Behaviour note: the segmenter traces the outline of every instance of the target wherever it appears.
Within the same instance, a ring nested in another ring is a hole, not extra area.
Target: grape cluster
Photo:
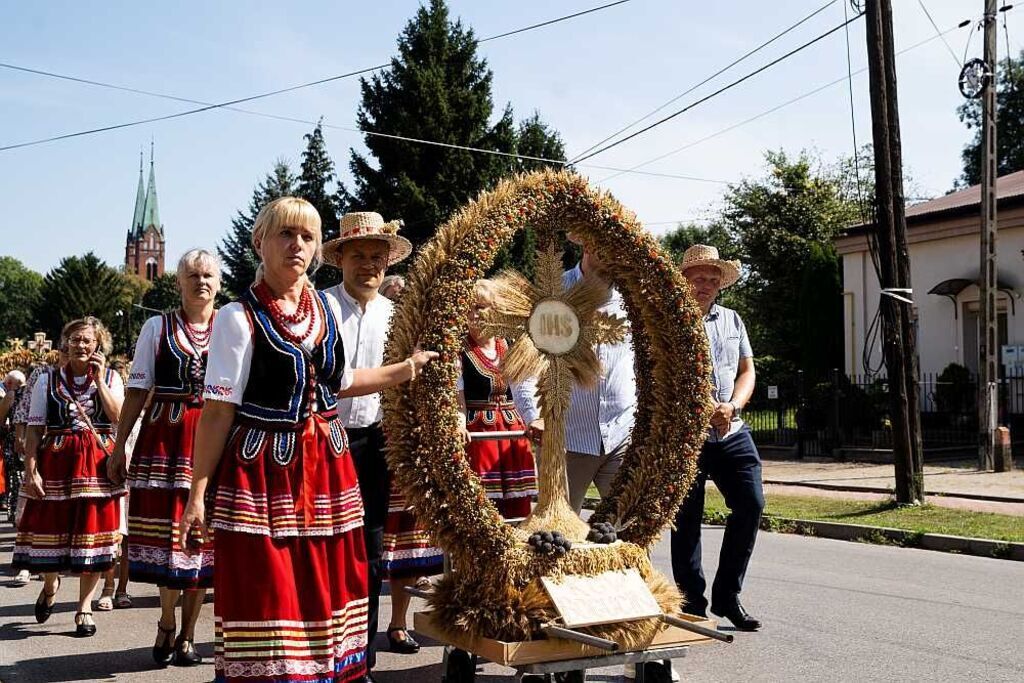
[[[586,540],[594,543],[607,544],[614,543],[617,539],[617,534],[613,525],[606,522],[597,522],[593,524]]]
[[[528,543],[537,553],[559,557],[563,556],[572,548],[572,542],[568,539],[559,531],[550,532],[546,531],[533,533],[528,539]]]

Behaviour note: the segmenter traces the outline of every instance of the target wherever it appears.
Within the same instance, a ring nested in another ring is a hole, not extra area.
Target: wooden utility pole
[[[994,470],[998,414],[997,401],[998,397],[997,322],[996,300],[997,292],[997,172],[996,79],[997,13],[996,0],[985,0],[984,29],[984,60],[989,74],[982,93],[981,213],[979,286],[980,290],[978,407],[979,427],[979,469]]]
[[[879,278],[882,294],[880,302],[883,328],[883,351],[889,385],[890,411],[895,467],[895,493],[898,504],[911,504],[924,501],[923,470],[916,345],[911,303],[904,300],[911,297],[910,265],[907,244],[902,169],[902,160],[895,65],[891,0],[872,0],[866,4],[868,69],[869,73],[875,167],[877,243],[880,269]]]

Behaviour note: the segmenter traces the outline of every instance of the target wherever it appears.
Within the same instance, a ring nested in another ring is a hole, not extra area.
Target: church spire
[[[143,152],[140,148],[140,157],[139,176],[132,224],[129,233],[133,238],[140,236],[143,228],[142,224],[145,207],[145,195],[143,173]]]
[[[160,220],[157,194],[155,178],[155,169],[153,151],[153,143],[151,140],[151,154],[150,169],[147,190],[145,200],[145,206],[141,232],[150,226],[155,226],[163,235],[163,228]]]

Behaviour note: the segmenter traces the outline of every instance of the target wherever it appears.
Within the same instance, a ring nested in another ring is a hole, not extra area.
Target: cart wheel
[[[644,683],[672,683],[672,678],[670,668],[670,664],[660,661],[650,661],[643,664]]]
[[[473,656],[469,653],[463,650],[453,648],[447,654],[445,662],[445,670],[442,679],[442,683],[473,683],[475,679],[476,668]]]
[[[586,670],[575,670],[577,671],[561,672],[555,674],[555,683],[585,683],[586,677]]]

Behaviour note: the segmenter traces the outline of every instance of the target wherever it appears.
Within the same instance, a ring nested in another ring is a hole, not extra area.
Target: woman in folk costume
[[[405,361],[376,369],[348,369],[338,323],[340,312],[336,300],[312,289],[306,273],[320,263],[321,221],[315,207],[303,200],[287,196],[270,202],[257,216],[251,241],[261,260],[254,287],[219,312],[211,341],[204,393],[205,401],[197,432],[192,488],[178,532],[188,547],[195,547],[205,521],[212,530],[217,561],[215,576],[216,681],[359,681],[365,674],[367,573],[362,529],[362,504],[345,432],[335,413],[338,396],[361,395],[412,380],[435,353],[419,351]]]
[[[525,437],[495,440],[470,440],[469,433],[523,431],[525,426],[513,402],[511,391],[501,372],[501,364],[508,350],[507,340],[486,336],[481,329],[481,319],[494,304],[494,288],[489,280],[479,280],[475,289],[475,301],[469,312],[469,334],[461,357],[462,373],[458,382],[459,398],[465,424],[466,453],[470,466],[480,477],[487,495],[505,518],[524,518],[530,513],[532,497],[537,493],[536,471],[530,442]]]
[[[101,574],[113,566],[120,537],[120,504],[125,488],[108,480],[106,466],[113,443],[113,428],[119,418],[125,388],[119,375],[107,367],[105,356],[111,350],[111,336],[103,324],[92,316],[69,322],[61,333],[60,347],[66,352],[67,362],[39,377],[32,390],[25,449],[26,478],[23,490],[28,498],[18,524],[13,561],[14,568],[43,574],[44,584],[34,608],[38,623],[47,622],[54,608],[62,570],[80,574],[78,610],[75,616],[76,636],[93,636],[97,629],[91,613],[91,599]]]
[[[127,481],[131,490],[128,513],[128,560],[131,580],[159,585],[161,614],[152,655],[156,664],[190,666],[202,662],[194,647],[195,627],[207,589],[213,585],[213,544],[207,543],[192,554],[186,554],[180,547],[178,527],[192,483],[194,439],[203,401],[202,396],[208,350],[215,313],[214,302],[220,287],[219,262],[206,250],[193,249],[180,258],[177,269],[177,281],[181,296],[181,309],[147,319],[137,341],[119,426],[117,442],[107,470],[112,481]],[[128,466],[125,446],[152,393],[151,405],[142,422]],[[181,596],[181,629],[175,639],[176,624],[175,605]]]

